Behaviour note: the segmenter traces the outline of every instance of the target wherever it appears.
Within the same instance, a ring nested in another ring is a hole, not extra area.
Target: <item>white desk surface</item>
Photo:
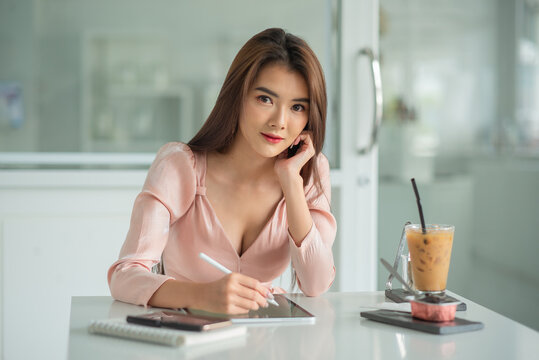
[[[350,359],[354,358],[375,359],[526,359],[536,358],[539,353],[539,333],[490,310],[461,297],[456,296],[467,303],[468,310],[457,312],[457,317],[483,322],[485,326],[482,330],[451,335],[434,335],[376,322],[359,317],[361,311],[372,310],[371,306],[384,302],[384,292],[362,292],[358,293],[330,293],[314,298],[293,294],[286,295],[318,317],[315,325],[254,325],[249,327],[247,338],[197,347],[176,348],[92,334],[87,333],[87,325],[91,320],[118,317],[145,312],[145,308],[115,301],[110,297],[72,297],[68,353],[69,359],[244,359]]]

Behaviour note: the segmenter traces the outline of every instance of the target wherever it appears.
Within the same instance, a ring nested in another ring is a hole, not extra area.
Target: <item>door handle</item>
[[[370,59],[372,80],[374,92],[373,115],[372,127],[370,139],[368,145],[357,150],[359,155],[364,155],[370,152],[376,143],[378,138],[378,132],[382,122],[383,102],[382,86],[380,66],[378,59],[370,48],[363,48],[359,51],[358,56],[366,56]]]

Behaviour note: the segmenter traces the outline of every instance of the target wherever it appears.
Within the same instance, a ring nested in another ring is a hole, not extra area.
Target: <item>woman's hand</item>
[[[274,166],[275,171],[280,181],[282,186],[286,186],[292,180],[296,180],[300,176],[300,172],[304,165],[314,156],[315,152],[312,141],[311,133],[307,131],[303,131],[294,141],[293,146],[301,143],[300,147],[294,156],[287,158],[288,148],[278,156]]]
[[[216,281],[209,283],[199,284],[201,289],[199,301],[193,307],[204,310],[218,313],[239,314],[246,313],[250,310],[257,310],[261,307],[267,307],[268,305],[266,298],[270,293],[268,289],[262,285],[258,280],[242,274],[236,273],[231,273]]]

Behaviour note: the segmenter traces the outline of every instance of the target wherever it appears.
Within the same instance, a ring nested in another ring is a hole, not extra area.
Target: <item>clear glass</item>
[[[410,255],[410,261],[413,285],[416,290],[426,293],[445,293],[450,266],[451,256],[455,227],[450,225],[437,225],[429,224],[423,229],[421,225],[415,224],[410,224],[405,227],[405,231],[408,248]]]
[[[281,27],[305,39],[316,53],[324,69],[328,86],[329,104],[327,139],[325,150],[332,164],[337,164],[338,125],[335,107],[337,82],[337,42],[339,29],[336,19],[338,0],[295,1],[275,0],[267,7],[255,2],[236,0],[187,1],[145,0],[95,2],[83,0],[57,0],[53,1],[6,1],[0,5],[0,129],[0,152],[155,152],[166,141],[188,141],[200,127],[211,110],[232,59],[243,44],[254,34],[268,27]]]

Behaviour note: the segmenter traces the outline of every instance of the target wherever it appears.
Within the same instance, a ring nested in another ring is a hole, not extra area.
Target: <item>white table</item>
[[[310,298],[299,295],[286,295],[317,316],[316,325],[254,325],[249,327],[248,336],[240,340],[208,346],[185,348],[176,348],[90,334],[86,331],[89,320],[118,317],[145,312],[145,308],[115,301],[110,297],[72,297],[68,355],[69,359],[192,359],[202,357],[206,359],[346,359],[358,358],[371,359],[519,359],[533,359],[539,354],[539,332],[533,330],[461,297],[456,296],[467,303],[468,309],[464,312],[457,312],[458,317],[483,322],[485,326],[482,330],[451,335],[434,335],[371,321],[360,317],[360,312],[384,301],[383,292],[363,292],[359,293],[328,293],[320,297]]]

